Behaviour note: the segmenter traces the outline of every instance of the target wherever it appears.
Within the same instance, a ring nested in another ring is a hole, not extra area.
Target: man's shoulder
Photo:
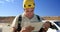
[[[38,18],[40,18],[40,16],[35,14],[33,15],[36,16]]]
[[[20,14],[15,17],[19,18],[17,17],[22,16],[22,14]]]
[[[35,14],[36,17],[42,19],[40,20],[44,20],[44,18],[42,16],[38,15]]]
[[[33,15],[36,16],[41,17],[39,15],[35,14]]]

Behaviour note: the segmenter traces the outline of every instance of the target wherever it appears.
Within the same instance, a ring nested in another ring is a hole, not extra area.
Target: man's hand
[[[23,27],[21,31],[19,32],[30,32],[35,29],[33,28],[35,27],[30,26],[26,27]]]

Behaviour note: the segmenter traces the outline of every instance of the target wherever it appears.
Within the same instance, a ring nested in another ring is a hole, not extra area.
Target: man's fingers
[[[27,30],[34,30],[34,27],[30,26],[26,27]]]

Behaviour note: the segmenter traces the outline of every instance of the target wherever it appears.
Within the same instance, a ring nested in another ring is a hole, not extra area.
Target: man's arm
[[[13,32],[16,32],[17,30],[17,28],[18,16],[16,16],[12,23],[11,27],[12,27]]]

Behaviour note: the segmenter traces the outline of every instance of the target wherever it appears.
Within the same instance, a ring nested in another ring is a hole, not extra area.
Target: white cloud
[[[14,0],[6,0],[4,1],[10,2],[14,2]]]
[[[4,1],[10,2],[10,0],[6,0]]]
[[[0,0],[0,4],[3,4],[7,2],[13,3],[15,1],[13,0]]]
[[[4,1],[0,1],[1,4],[6,3]]]

